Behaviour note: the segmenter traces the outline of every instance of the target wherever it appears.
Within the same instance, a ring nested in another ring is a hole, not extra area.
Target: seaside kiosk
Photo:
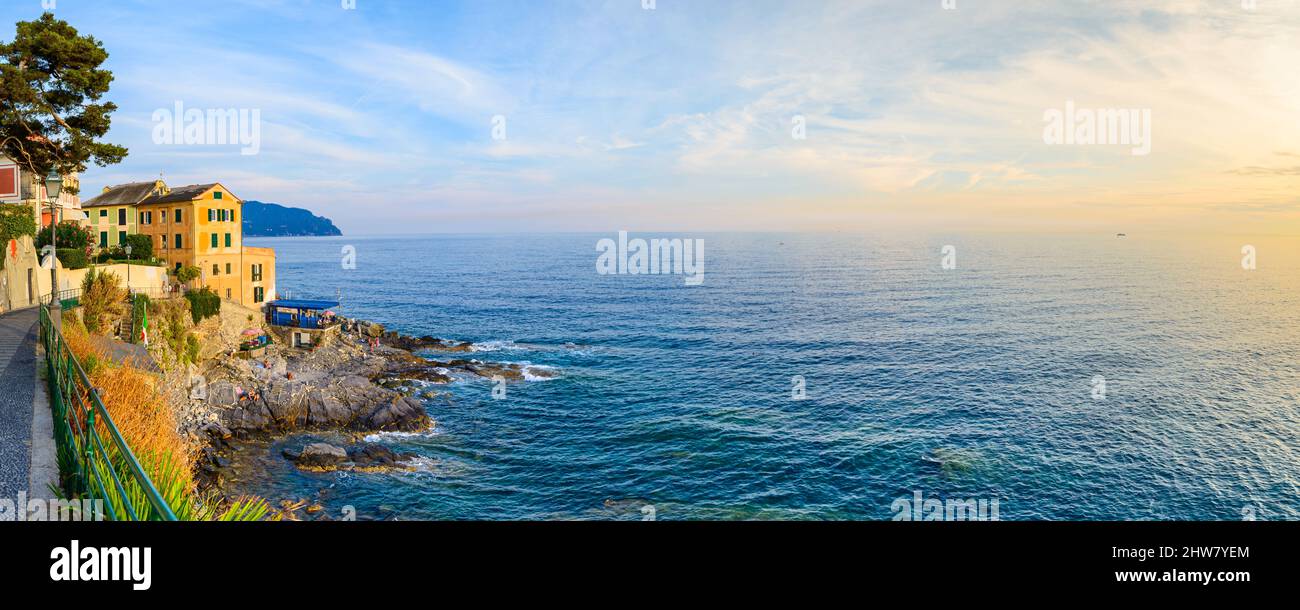
[[[289,334],[289,343],[291,347],[309,349],[323,344],[327,339],[327,334],[332,331],[336,332],[341,320],[331,310],[339,306],[339,302],[323,300],[282,299],[269,302],[266,307],[267,323],[274,327],[278,327]]]

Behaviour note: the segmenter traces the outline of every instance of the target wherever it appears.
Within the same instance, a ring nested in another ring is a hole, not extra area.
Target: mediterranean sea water
[[[596,240],[617,235],[486,235],[249,239],[249,244],[276,248],[280,296],[342,298],[341,314],[380,322],[404,333],[473,341],[484,347],[469,357],[549,368],[557,378],[508,384],[505,399],[494,399],[492,381],[466,378],[432,390],[449,393],[427,401],[436,426],[425,434],[376,434],[372,440],[421,456],[416,471],[388,473],[315,473],[296,471],[278,452],[299,436],[252,448],[240,486],[271,499],[314,498],[334,517],[349,509],[364,519],[893,519],[899,498],[997,500],[1001,520],[1296,519],[1300,517],[1300,254],[1294,240],[1170,235],[1060,234],[1044,235],[644,234],[632,237],[704,238],[704,282],[692,287],[675,275],[599,275]],[[356,269],[344,269],[345,246],[355,247]],[[1255,269],[1243,268],[1244,246],[1253,247]]]

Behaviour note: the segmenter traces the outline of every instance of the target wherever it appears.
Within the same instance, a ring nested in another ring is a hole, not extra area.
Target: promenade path
[[[38,338],[38,309],[31,308],[0,315],[0,498],[15,499],[19,491],[29,491],[32,444],[32,423],[35,388],[36,346]]]

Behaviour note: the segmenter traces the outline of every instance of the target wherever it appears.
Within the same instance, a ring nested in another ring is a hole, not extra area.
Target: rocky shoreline
[[[450,383],[459,376],[518,382],[527,378],[552,376],[548,370],[532,370],[518,364],[492,363],[466,358],[430,359],[416,355],[413,351],[461,354],[476,351],[472,343],[425,337],[407,337],[370,322],[353,322],[330,340],[311,350],[284,347],[288,338],[276,336],[276,342],[257,359],[244,359],[233,353],[222,353],[206,361],[192,381],[187,430],[202,445],[198,479],[201,486],[224,494],[232,479],[232,454],[241,450],[242,441],[272,439],[306,432],[341,432],[356,439],[375,432],[421,432],[435,426],[422,401],[438,396],[425,386]],[[370,442],[347,448],[316,442],[300,451],[284,451],[282,456],[303,470],[379,470],[408,468],[411,457]]]

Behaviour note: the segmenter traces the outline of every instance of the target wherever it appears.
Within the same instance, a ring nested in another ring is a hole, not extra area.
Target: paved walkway
[[[33,408],[36,385],[36,354],[38,311],[34,308],[0,315],[0,410],[0,498],[15,499],[19,491],[29,491],[32,442],[32,426]]]

